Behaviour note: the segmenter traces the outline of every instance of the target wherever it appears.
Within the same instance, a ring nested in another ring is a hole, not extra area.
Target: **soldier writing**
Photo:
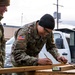
[[[61,62],[61,61],[65,63],[67,63],[67,59],[59,54],[54,42],[53,38],[53,34],[52,30],[53,30],[55,26],[55,22],[53,17],[49,14],[46,14],[42,16],[40,20],[30,23],[25,25],[19,29],[17,31],[15,34],[15,40],[12,47],[12,57],[11,55],[12,62],[14,66],[19,66],[17,67],[22,66],[27,66],[42,65],[52,65],[52,60],[51,60],[48,58],[37,58],[38,55],[40,51],[44,45],[45,44],[46,44],[46,48],[48,52],[50,52],[57,61]]]

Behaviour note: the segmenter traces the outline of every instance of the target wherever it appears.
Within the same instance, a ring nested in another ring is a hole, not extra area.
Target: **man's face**
[[[38,25],[38,32],[40,36],[44,37],[48,35],[52,30],[47,28],[41,27],[43,26]]]
[[[7,6],[0,6],[0,13],[3,17],[3,15],[7,10]]]

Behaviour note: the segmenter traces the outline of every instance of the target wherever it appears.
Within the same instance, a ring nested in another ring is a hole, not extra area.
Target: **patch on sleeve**
[[[25,40],[25,36],[20,35],[20,36],[17,37],[17,40]]]

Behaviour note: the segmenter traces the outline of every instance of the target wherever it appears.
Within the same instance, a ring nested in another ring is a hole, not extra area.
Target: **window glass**
[[[60,49],[64,49],[63,40],[60,34],[58,33],[54,33],[54,41],[56,45],[57,48]]]
[[[57,38],[61,38],[61,35],[58,33],[54,33],[54,42]]]

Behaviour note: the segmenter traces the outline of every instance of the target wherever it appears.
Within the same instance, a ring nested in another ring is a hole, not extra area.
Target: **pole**
[[[58,6],[64,7],[62,5],[58,5],[58,0],[57,0],[57,4],[53,3],[55,4],[52,4],[57,6],[57,14],[56,12],[57,16],[56,14],[57,18],[57,30],[59,27],[58,28],[59,24],[58,26],[59,22],[58,10]]]
[[[22,27],[23,19],[23,12],[21,15],[21,25]]]
[[[59,22],[58,15],[58,0],[57,1],[57,30],[58,28],[58,20]]]

